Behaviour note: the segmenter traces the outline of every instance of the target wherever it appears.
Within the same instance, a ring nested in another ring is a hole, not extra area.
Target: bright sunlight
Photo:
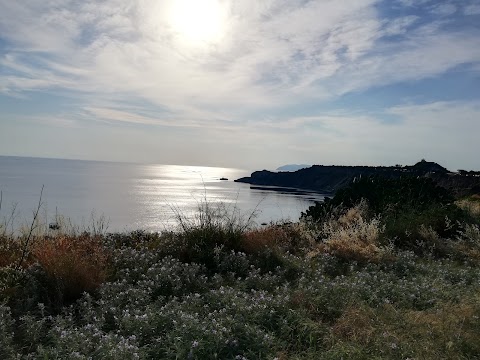
[[[225,20],[221,5],[218,0],[175,0],[171,7],[169,17],[170,23],[175,32],[182,37],[182,40],[186,41],[188,45],[195,45],[195,46],[214,43],[220,40],[225,30],[224,25]]]

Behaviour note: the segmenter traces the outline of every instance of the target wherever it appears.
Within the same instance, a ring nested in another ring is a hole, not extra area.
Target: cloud
[[[73,129],[79,127],[79,119],[73,117],[69,114],[64,114],[60,113],[58,114],[36,115],[25,115],[19,116],[15,114],[9,114],[9,122],[28,126],[31,125],[43,127],[63,128],[68,129]]]
[[[409,29],[414,24],[419,20],[419,17],[414,15],[405,16],[396,18],[390,21],[386,21],[386,24],[383,32],[385,36],[402,35],[406,34]]]
[[[469,139],[473,140],[475,138],[474,134],[480,131],[480,123],[474,120],[480,116],[480,102],[476,101],[441,101],[424,104],[395,106],[389,109],[388,113],[399,116],[403,119],[403,123],[429,133],[439,133],[436,131],[441,131],[442,138],[437,138],[440,144],[451,143]],[[464,133],[467,128],[470,134]],[[466,143],[461,144],[466,146]]]
[[[410,7],[418,7],[422,6],[431,2],[433,0],[396,0],[397,3],[403,6]]]
[[[297,128],[292,127],[287,138],[283,139],[289,151],[297,155],[296,158],[305,159],[311,163],[326,163],[321,160],[327,158],[329,163],[344,164],[380,164],[391,165],[395,162],[410,164],[423,158],[427,158],[445,165],[455,170],[457,165],[472,168],[478,167],[477,160],[470,155],[477,153],[478,142],[477,135],[480,131],[480,124],[477,120],[480,116],[480,101],[449,101],[418,104],[398,105],[371,113],[362,114],[345,111],[333,111],[320,115],[297,119],[285,119],[286,124],[295,123],[303,125]],[[309,127],[304,131],[306,123]],[[390,120],[394,117],[395,121]]]
[[[124,111],[106,108],[87,107],[85,110],[88,113],[99,119],[104,120],[134,124],[151,125],[161,125],[166,123],[161,120],[148,117]]]
[[[177,114],[173,114],[166,113],[160,116],[148,115],[144,115],[138,114],[145,111],[136,107],[123,106],[120,110],[115,108],[87,106],[83,110],[83,119],[87,119],[113,123],[119,123],[137,125],[142,125],[158,127],[163,127],[196,128],[204,126],[211,128],[225,128],[232,129],[238,126],[227,120],[222,119],[208,118],[203,117],[199,114],[195,119]]]
[[[268,107],[291,98],[287,93],[311,81],[305,74],[321,71],[326,76],[333,74],[338,66],[335,53],[341,49],[353,59],[368,46],[369,36],[349,39],[348,33],[357,32],[360,22],[356,25],[348,22],[357,10],[368,9],[372,1],[362,1],[352,7],[346,3],[324,2],[312,2],[303,7],[297,2],[289,4],[275,1],[259,6],[247,1],[243,6],[232,4],[231,11],[239,11],[228,20],[231,27],[224,42],[215,46],[201,49],[176,47],[174,36],[162,20],[165,8],[150,0],[123,7],[112,1],[101,4],[91,2],[59,10],[51,0],[42,7],[37,1],[22,5],[7,3],[0,22],[2,33],[12,45],[2,60],[3,64],[13,75],[2,76],[4,92],[13,92],[59,88],[101,94],[137,94],[156,104],[173,108],[183,107],[186,103],[201,109],[210,106],[227,108]],[[325,51],[315,50],[316,45],[321,45],[322,37],[329,37]],[[316,15],[323,13],[326,21],[317,21]],[[329,31],[335,25],[337,29],[329,36]]]
[[[224,3],[227,28],[221,42],[204,46],[180,46],[165,17],[168,2],[160,3],[148,0],[127,5],[117,0],[101,2],[87,1],[82,4],[50,0],[41,6],[38,0],[22,4],[3,1],[5,8],[0,17],[0,29],[11,45],[1,63],[15,75],[3,79],[3,87],[11,92],[54,87],[100,94],[136,94],[156,104],[174,109],[185,104],[204,109],[211,107],[242,111],[245,107],[262,108],[297,102],[304,98],[328,99],[343,93],[385,84],[429,77],[446,71],[460,64],[479,61],[477,37],[463,34],[450,35],[439,29],[425,38],[420,28],[410,29],[419,20],[416,15],[382,19],[372,0],[346,1],[268,1],[260,5],[253,1]],[[381,39],[394,35],[406,35],[406,39],[393,46]],[[413,61],[416,65],[415,75],[409,70]],[[393,75],[391,68],[405,69]],[[451,5],[436,8],[443,11]],[[421,60],[428,57],[428,66]],[[341,86],[330,85],[339,82]]]
[[[475,36],[466,36],[462,34],[452,34],[432,35],[419,33],[397,45],[397,49],[389,53],[385,53],[370,57],[357,64],[353,65],[346,69],[344,76],[340,84],[344,84],[345,88],[340,88],[338,92],[342,93],[379,86],[410,81],[416,81],[441,75],[463,64],[477,64],[480,56],[479,38]]]
[[[28,118],[31,121],[43,125],[51,126],[56,128],[61,127],[70,129],[79,127],[78,120],[70,118],[69,115],[58,115],[56,116],[50,115],[48,116],[32,116]]]
[[[465,7],[464,9],[464,13],[467,15],[479,15],[480,13],[480,4],[478,3],[476,4],[471,4]]]
[[[436,15],[447,16],[454,15],[457,11],[457,7],[454,5],[450,3],[446,3],[444,4],[436,5],[431,8],[431,12]]]

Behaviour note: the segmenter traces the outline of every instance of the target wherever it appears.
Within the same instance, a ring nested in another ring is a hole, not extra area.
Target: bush
[[[459,223],[474,221],[471,216],[454,204],[454,200],[447,190],[439,187],[429,178],[416,178],[408,177],[396,179],[390,179],[379,177],[361,178],[353,182],[347,187],[338,191],[332,199],[328,199],[323,203],[318,203],[302,213],[302,217],[316,223],[321,224],[328,222],[330,218],[345,215],[346,209],[353,208],[364,199],[368,204],[368,213],[364,217],[372,219],[379,216],[385,225],[385,231],[383,237],[385,243],[392,239],[397,247],[408,249],[413,249],[423,251],[417,244],[422,238],[421,225],[435,232],[442,238],[453,238],[459,229]],[[436,250],[441,248],[440,244],[436,244]],[[439,250],[438,255],[445,254]]]
[[[21,248],[19,242],[12,238],[8,236],[0,236],[0,268],[5,267],[11,265],[15,263],[20,259],[21,253]]]
[[[204,265],[208,271],[212,273],[218,270],[218,258],[223,253],[227,254],[232,251],[237,252],[243,251],[241,245],[243,236],[247,229],[252,225],[251,218],[245,219],[240,216],[237,208],[230,209],[221,203],[209,203],[205,201],[200,203],[195,217],[186,216],[176,208],[176,214],[178,226],[177,232],[166,234],[156,239],[155,244],[156,249],[165,256],[169,255],[173,256],[186,263],[198,263]]]
[[[0,303],[0,358],[5,359],[10,359],[14,357],[14,334],[13,330],[15,327],[15,322],[12,316],[10,309],[6,306]]]
[[[353,182],[345,188],[339,190],[332,199],[326,198],[325,203],[318,203],[310,208],[301,216],[310,218],[315,221],[320,221],[331,215],[335,208],[351,208],[357,205],[363,199],[367,200],[370,212],[374,214],[380,214],[383,216],[393,216],[397,213],[403,213],[410,210],[421,212],[429,208],[433,205],[447,205],[452,204],[454,199],[446,190],[435,185],[431,179],[406,177],[397,179],[389,179],[381,177],[367,177]]]

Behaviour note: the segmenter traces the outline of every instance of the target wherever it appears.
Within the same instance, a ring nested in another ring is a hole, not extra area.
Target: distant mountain
[[[288,164],[277,168],[276,170],[285,172],[285,171],[289,172],[293,172],[301,169],[310,167],[312,165],[300,164]]]
[[[245,177],[234,181],[246,183],[258,186],[271,186],[286,187],[311,190],[326,194],[333,194],[339,189],[347,185],[356,178],[367,176],[382,176],[390,178],[397,178],[403,176],[430,177],[440,186],[450,189],[458,196],[466,195],[477,192],[480,187],[480,175],[469,176],[462,173],[453,173],[436,163],[423,160],[412,166],[403,166],[399,165],[387,167],[383,166],[376,167],[368,166],[331,166],[315,165],[292,172],[287,171],[273,172],[265,170],[253,172],[250,177]]]

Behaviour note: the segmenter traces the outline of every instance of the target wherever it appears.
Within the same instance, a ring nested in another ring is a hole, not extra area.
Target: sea
[[[25,226],[32,222],[34,212],[40,203],[39,217],[43,224],[53,224],[61,218],[64,223],[87,229],[101,224],[104,230],[110,232],[126,232],[135,230],[156,231],[174,230],[179,224],[178,216],[193,222],[198,219],[199,209],[207,205],[231,217],[236,217],[251,222],[254,227],[264,224],[298,220],[302,211],[324,199],[324,195],[308,191],[270,187],[258,187],[232,181],[244,176],[249,176],[251,171],[231,168],[109,162],[0,156],[0,190],[1,194],[0,223],[14,228]]]

